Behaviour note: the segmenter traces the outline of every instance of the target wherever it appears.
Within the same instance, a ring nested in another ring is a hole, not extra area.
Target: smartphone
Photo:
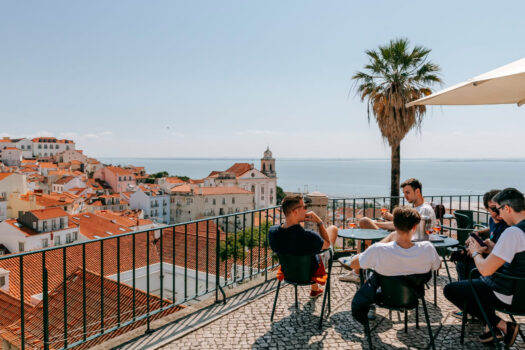
[[[487,246],[484,242],[479,236],[474,233],[471,233],[470,236],[474,238],[479,244],[480,246],[485,247]]]

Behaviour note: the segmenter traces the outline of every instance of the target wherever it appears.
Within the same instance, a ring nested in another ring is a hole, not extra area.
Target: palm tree
[[[393,40],[387,45],[381,46],[376,50],[370,50],[366,51],[369,61],[362,72],[357,72],[352,78],[356,83],[355,88],[362,101],[367,101],[368,120],[373,115],[380,129],[382,136],[388,143],[391,148],[391,202],[392,208],[398,204],[400,172],[400,143],[408,132],[414,128],[420,129],[423,116],[426,111],[425,106],[406,107],[407,103],[432,93],[429,87],[435,83],[442,83],[438,75],[440,67],[426,59],[431,50],[421,46],[415,46],[410,51],[408,39],[403,38]]]

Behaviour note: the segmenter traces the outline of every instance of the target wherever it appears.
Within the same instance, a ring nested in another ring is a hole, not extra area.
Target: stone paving
[[[322,330],[318,329],[318,318],[323,298],[312,300],[308,297],[308,287],[299,287],[300,308],[295,310],[293,287],[289,285],[281,289],[273,325],[270,321],[271,309],[275,293],[268,293],[194,331],[187,334],[162,347],[162,349],[363,349],[368,349],[363,327],[352,318],[350,310],[351,300],[357,288],[357,284],[340,282],[338,278],[345,273],[339,267],[334,266],[332,285],[332,311]],[[455,309],[443,296],[442,287],[449,281],[443,268],[438,278],[438,306],[433,305],[434,295],[432,286],[426,292],[426,299],[429,310],[433,333],[437,334],[436,349],[477,349],[485,347],[475,339],[482,329],[481,323],[467,324],[467,334],[463,348],[459,342],[462,321],[451,316]],[[377,319],[371,323],[374,349],[426,349],[429,339],[422,309],[420,306],[420,329],[415,328],[414,312],[409,312],[408,333],[404,333],[403,314],[399,315],[394,311],[390,320],[388,310],[377,308]],[[519,335],[516,344],[510,349],[524,349],[525,345]],[[525,323],[525,318],[517,319]]]

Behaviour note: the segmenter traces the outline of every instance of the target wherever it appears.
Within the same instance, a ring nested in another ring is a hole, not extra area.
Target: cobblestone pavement
[[[322,330],[318,330],[318,319],[323,299],[311,300],[308,295],[309,287],[299,287],[299,295],[300,305],[299,310],[295,310],[293,287],[289,285],[281,289],[273,325],[270,321],[271,310],[275,292],[268,294],[163,347],[162,349],[360,349],[368,349],[363,327],[352,318],[350,310],[351,300],[357,288],[357,284],[340,282],[339,278],[343,273],[339,267],[334,266],[332,282],[332,310],[329,318],[324,324]],[[436,349],[479,349],[485,347],[475,339],[482,329],[481,323],[467,324],[467,334],[463,348],[459,342],[462,321],[453,317],[451,313],[458,310],[443,297],[442,288],[449,281],[443,268],[438,278],[437,306],[433,305],[434,295],[432,285],[426,292],[426,299],[429,310],[433,333],[437,334]],[[425,349],[429,339],[422,309],[420,305],[420,328],[416,329],[414,312],[409,311],[408,333],[404,333],[403,315],[393,311],[391,320],[388,310],[378,308],[376,320],[371,322],[374,349]],[[510,349],[524,349],[525,345],[518,335],[517,343]],[[525,318],[517,319],[525,323]]]

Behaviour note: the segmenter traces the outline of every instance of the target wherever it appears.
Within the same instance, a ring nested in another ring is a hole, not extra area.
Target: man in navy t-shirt
[[[269,243],[272,250],[277,253],[296,255],[304,255],[315,254],[333,245],[337,237],[337,228],[333,226],[325,228],[321,219],[313,211],[307,212],[307,208],[301,195],[288,195],[283,200],[281,205],[285,218],[284,224],[272,226],[269,231]],[[319,229],[319,233],[311,230],[304,229],[300,224],[306,221],[317,223]],[[323,291],[317,284],[313,284],[310,296],[313,298],[320,296]]]

